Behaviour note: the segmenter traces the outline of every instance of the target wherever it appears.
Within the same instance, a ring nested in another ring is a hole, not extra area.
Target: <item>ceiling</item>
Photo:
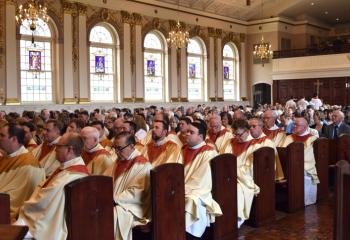
[[[180,6],[190,8],[220,15],[246,21],[272,17],[282,16],[297,20],[303,20],[311,17],[331,26],[338,24],[350,23],[350,0],[250,0],[250,5],[247,7],[247,0],[157,0],[153,2],[167,3],[176,7],[179,3]]]

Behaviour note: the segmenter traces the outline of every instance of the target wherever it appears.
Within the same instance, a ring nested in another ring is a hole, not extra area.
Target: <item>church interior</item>
[[[84,239],[159,240],[304,239],[350,239],[350,195],[346,192],[350,184],[350,0],[0,0],[0,239]],[[94,209],[93,218],[73,211],[84,207]],[[12,190],[25,178],[27,182],[21,193]],[[79,187],[71,183],[86,178]],[[108,213],[104,204],[113,205]],[[47,213],[45,218],[38,209]],[[95,198],[85,192],[92,191]],[[57,205],[51,206],[48,199]]]

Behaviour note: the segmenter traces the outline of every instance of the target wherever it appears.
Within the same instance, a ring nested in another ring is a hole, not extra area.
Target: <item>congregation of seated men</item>
[[[296,101],[292,98],[283,106],[279,104],[260,106],[254,109],[248,106],[226,106],[221,109],[200,105],[196,107],[169,109],[152,106],[145,109],[137,108],[133,110],[115,108],[107,110],[97,109],[90,113],[83,109],[72,112],[43,109],[40,113],[25,111],[21,114],[0,112],[0,192],[10,194],[11,223],[18,225],[26,225],[30,228],[27,237],[38,239],[66,239],[68,233],[65,217],[65,201],[64,186],[74,180],[91,175],[103,175],[113,177],[114,219],[114,231],[115,239],[132,239],[132,228],[139,225],[145,225],[151,221],[150,170],[165,163],[178,163],[184,166],[186,232],[188,239],[200,239],[216,217],[225,214],[212,196],[212,180],[210,162],[217,155],[227,153],[235,155],[237,159],[237,204],[238,228],[249,218],[254,197],[258,195],[260,190],[253,177],[253,153],[260,148],[265,147],[273,148],[275,153],[275,182],[283,181],[284,175],[276,148],[285,147],[294,142],[302,142],[304,146],[304,179],[305,205],[316,204],[318,178],[312,145],[319,137],[336,138],[344,134],[350,134],[349,115],[348,109],[337,106],[325,106],[316,97],[309,102],[303,98]]]

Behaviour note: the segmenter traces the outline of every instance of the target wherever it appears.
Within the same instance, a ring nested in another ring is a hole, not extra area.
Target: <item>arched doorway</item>
[[[271,85],[263,83],[260,83],[253,86],[253,94],[254,106],[256,106],[260,104],[271,104]]]

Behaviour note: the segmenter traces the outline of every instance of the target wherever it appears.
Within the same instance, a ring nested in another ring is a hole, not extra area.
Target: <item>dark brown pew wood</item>
[[[22,240],[25,236],[28,231],[28,227],[26,226],[18,226],[7,224],[0,224],[0,239],[3,240]]]
[[[211,224],[211,227],[207,230],[203,239],[212,240],[227,240],[236,239],[238,235],[237,221],[237,166],[236,157],[232,154],[222,154],[217,156],[211,160],[212,182],[212,191],[213,199],[220,205],[223,215],[215,218],[215,223]]]
[[[256,227],[273,222],[275,219],[275,161],[275,152],[273,148],[267,147],[263,147],[254,152],[253,173],[254,171],[254,182],[258,185],[260,189],[260,193],[254,198],[248,222],[252,226]]]
[[[88,240],[101,239],[112,240],[114,239],[113,206],[113,183],[111,177],[101,176],[89,176],[73,181],[65,186],[65,196],[66,200],[65,204],[66,212],[66,217],[68,233],[67,240],[82,240],[80,239]]]
[[[329,179],[328,160],[330,156],[329,152],[329,148],[330,140],[326,138],[319,138],[314,142],[313,146],[317,172],[320,182],[317,186],[317,201],[323,200],[328,198],[329,192],[328,183]]]
[[[185,227],[185,197],[184,182],[184,168],[182,164],[172,163],[161,165],[151,170],[151,180],[152,202],[152,240],[186,240]]]
[[[350,162],[350,136],[345,134],[336,139],[328,140],[330,141],[329,146],[330,155],[329,160],[329,165],[335,165],[338,161],[343,160],[348,160],[346,161]]]
[[[294,212],[304,208],[304,148],[303,143],[296,142],[292,143],[285,148],[277,148],[282,167],[285,177],[287,181],[284,183],[276,183],[276,205],[277,209],[289,212]]]
[[[0,224],[9,224],[11,223],[10,212],[10,197],[8,194],[4,193],[0,193]]]
[[[335,206],[334,239],[339,240],[346,240],[350,239],[350,191],[349,193],[350,185],[350,163],[344,160],[340,160],[336,165],[336,178],[335,193],[336,197]]]

